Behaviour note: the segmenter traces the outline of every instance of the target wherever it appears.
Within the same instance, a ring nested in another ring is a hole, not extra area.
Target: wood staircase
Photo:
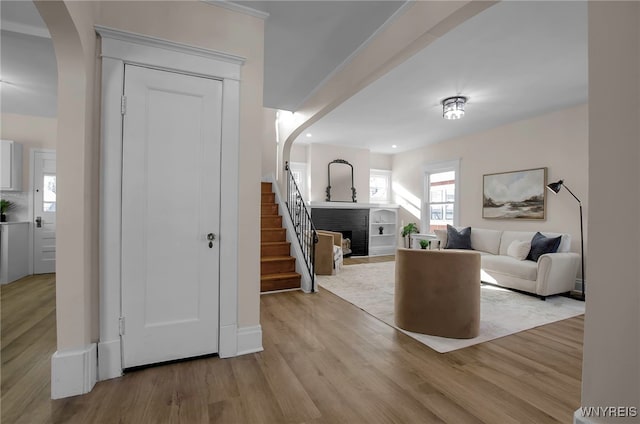
[[[296,259],[290,255],[290,242],[286,241],[286,230],[282,225],[282,218],[279,214],[279,206],[275,202],[275,195],[272,191],[272,183],[262,182],[261,189],[261,292],[299,288],[301,284],[301,275],[295,271]]]

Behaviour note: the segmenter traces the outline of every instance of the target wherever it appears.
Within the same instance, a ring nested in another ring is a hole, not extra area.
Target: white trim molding
[[[124,88],[124,64],[136,64],[157,69],[220,80],[223,85],[221,158],[220,181],[225,181],[221,186],[221,198],[225,199],[221,206],[220,217],[220,257],[219,336],[218,353],[220,357],[232,357],[238,354],[237,318],[238,314],[238,248],[239,176],[238,172],[239,154],[240,82],[241,67],[245,59],[241,57],[105,27],[94,27],[101,36],[102,72],[100,195],[100,333],[98,363],[98,375],[101,380],[122,376],[122,346],[119,326],[121,314],[121,257],[122,133],[121,98]]]
[[[236,65],[243,65],[246,59],[242,57],[209,49],[189,45],[151,36],[96,25],[95,30],[102,38],[126,42],[125,48],[131,48],[137,45],[142,46],[161,49],[168,51],[174,51],[181,55],[185,54],[202,57],[211,60],[215,60],[227,62]],[[122,58],[128,54],[120,51],[105,53],[104,48],[102,54],[107,56],[114,54]],[[116,46],[110,46],[111,49]]]
[[[453,220],[454,226],[458,226],[460,218],[460,168],[461,158],[451,160],[426,163],[423,167],[423,195],[422,202],[420,206],[421,212],[420,222],[421,222],[422,233],[427,233],[430,226],[430,185],[429,176],[432,174],[449,171],[455,171],[455,183],[454,218]]]
[[[51,398],[55,399],[84,394],[91,391],[97,380],[97,347],[95,343],[89,345],[82,349],[62,351],[56,351],[53,355],[51,361]]]
[[[239,328],[237,332],[237,355],[242,355],[259,352],[263,351],[262,340],[262,331],[260,325],[253,326]]]
[[[255,17],[261,19],[266,20],[270,15],[269,13],[253,8],[226,0],[200,0],[207,4],[217,6],[236,12]]]
[[[17,22],[13,22],[2,20],[2,30],[7,31],[29,35],[38,37],[50,39],[51,35],[46,27],[38,27],[33,25],[25,24]]]
[[[122,358],[121,341],[120,338],[108,341],[102,341],[98,343],[98,361],[99,365],[98,372],[98,380],[101,381],[122,376]]]
[[[596,423],[588,419],[582,415],[582,411],[583,410],[579,409],[574,412],[574,418],[573,423],[576,424],[594,424]]]
[[[576,277],[575,281],[574,290],[579,292],[583,290],[583,282],[582,278],[580,278]]]
[[[238,343],[237,325],[235,323],[227,325],[220,325],[219,334],[219,350],[218,354],[220,358],[228,358],[236,356],[238,351],[237,347]]]

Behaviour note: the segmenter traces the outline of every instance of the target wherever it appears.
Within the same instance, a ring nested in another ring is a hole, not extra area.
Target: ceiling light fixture
[[[310,133],[306,133],[306,137],[310,138],[311,136],[312,138],[312,134]]]
[[[465,105],[468,99],[467,97],[461,96],[455,96],[453,97],[445,98],[441,103],[443,106],[443,115],[444,119],[451,120],[455,120],[460,119],[464,116],[465,112]]]
[[[393,149],[397,148],[397,144],[396,146],[395,144],[391,146]]]

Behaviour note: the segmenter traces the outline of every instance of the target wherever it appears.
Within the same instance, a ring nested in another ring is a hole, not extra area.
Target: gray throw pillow
[[[470,235],[471,237],[471,227],[464,228],[459,231],[451,225],[447,225],[447,243],[444,249],[465,249],[472,250]]]
[[[532,261],[537,262],[540,256],[547,253],[556,253],[561,241],[561,236],[554,238],[549,238],[545,236],[539,232],[537,232],[532,239],[531,244],[531,248],[529,253],[526,259]]]

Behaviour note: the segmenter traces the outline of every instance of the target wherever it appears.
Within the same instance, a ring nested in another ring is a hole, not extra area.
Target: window
[[[389,203],[391,200],[391,171],[385,170],[380,170],[370,169],[370,203]]]
[[[459,170],[459,161],[446,162],[430,164],[425,167],[425,175],[424,206],[422,216],[422,228],[429,229],[425,232],[432,233],[437,229],[446,229],[447,224],[452,225],[457,225],[458,198],[456,189]]]
[[[56,212],[56,175],[45,174],[43,178],[43,212]]]

